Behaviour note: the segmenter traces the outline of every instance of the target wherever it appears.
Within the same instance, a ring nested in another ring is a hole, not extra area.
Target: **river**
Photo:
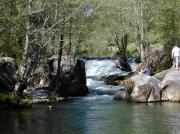
[[[117,70],[112,69],[114,66],[113,62],[116,62],[113,60],[91,60],[86,62],[87,84],[90,90],[90,94],[88,96],[84,97],[69,98],[69,99],[59,104],[53,105],[52,111],[47,109],[48,105],[44,104],[33,105],[33,109],[6,110],[0,110],[0,134],[180,134],[180,103],[152,103],[148,104],[136,103],[131,103],[120,101],[113,100],[113,94],[120,89],[120,87],[104,85],[103,81],[97,81],[97,77],[104,75],[108,75],[104,72],[113,74],[120,73],[123,75],[124,72]],[[136,64],[132,61],[131,64],[132,68],[135,69]],[[104,69],[101,67],[104,66]]]

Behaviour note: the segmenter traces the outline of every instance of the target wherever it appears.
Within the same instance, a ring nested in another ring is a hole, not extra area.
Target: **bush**
[[[32,100],[27,97],[24,97],[20,99],[17,95],[12,92],[6,92],[4,93],[0,93],[0,101],[1,107],[6,108],[28,108],[32,106]]]

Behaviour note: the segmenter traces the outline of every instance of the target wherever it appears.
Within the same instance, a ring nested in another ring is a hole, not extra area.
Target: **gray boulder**
[[[131,81],[132,79],[135,83],[135,86],[133,90],[132,91],[131,95],[132,101],[137,102],[156,102],[160,101],[161,95],[160,97],[161,93],[161,81],[160,81],[157,79],[151,76],[142,75],[138,75],[131,78]]]
[[[165,76],[162,82],[162,90],[163,88],[162,93],[162,101],[168,101],[179,102],[180,100],[180,71],[176,71],[175,69],[171,69]]]
[[[154,75],[155,78],[161,81],[163,80],[167,73],[168,73],[172,70],[170,69],[166,69],[168,70],[165,70],[161,72]]]
[[[160,81],[154,77],[150,76],[142,75],[136,75],[127,80],[124,84],[125,92],[121,92],[117,93],[115,97],[116,99],[118,98],[124,100],[129,100],[133,102],[159,102],[161,99],[161,81]]]

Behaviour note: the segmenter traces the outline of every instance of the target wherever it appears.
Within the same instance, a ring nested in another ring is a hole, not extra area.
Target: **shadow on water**
[[[113,98],[106,98],[98,100],[92,100],[79,98],[75,100],[71,99],[72,100],[54,106],[53,110],[48,110],[46,105],[34,105],[33,109],[23,110],[13,110],[9,111],[3,110],[0,111],[0,120],[1,118],[0,127],[0,131],[4,134],[23,134],[176,134],[180,133],[180,104],[178,103],[146,104],[137,104],[122,102],[118,102],[111,99]]]

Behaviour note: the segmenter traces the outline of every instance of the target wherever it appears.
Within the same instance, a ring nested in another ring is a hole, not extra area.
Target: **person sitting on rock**
[[[137,74],[141,75],[141,74],[150,76],[150,70],[147,65],[143,62],[142,63],[141,62],[137,68],[136,73],[137,71]]]
[[[145,65],[144,67],[143,65],[139,73],[145,75],[150,76],[150,69]]]
[[[150,70],[146,64],[145,62],[141,62],[138,66],[136,70],[136,74],[142,75],[140,74],[142,74],[150,76]]]
[[[172,57],[175,61],[173,65],[174,68],[175,66],[177,70],[179,68],[180,56],[180,48],[176,45],[175,45],[172,50]]]

